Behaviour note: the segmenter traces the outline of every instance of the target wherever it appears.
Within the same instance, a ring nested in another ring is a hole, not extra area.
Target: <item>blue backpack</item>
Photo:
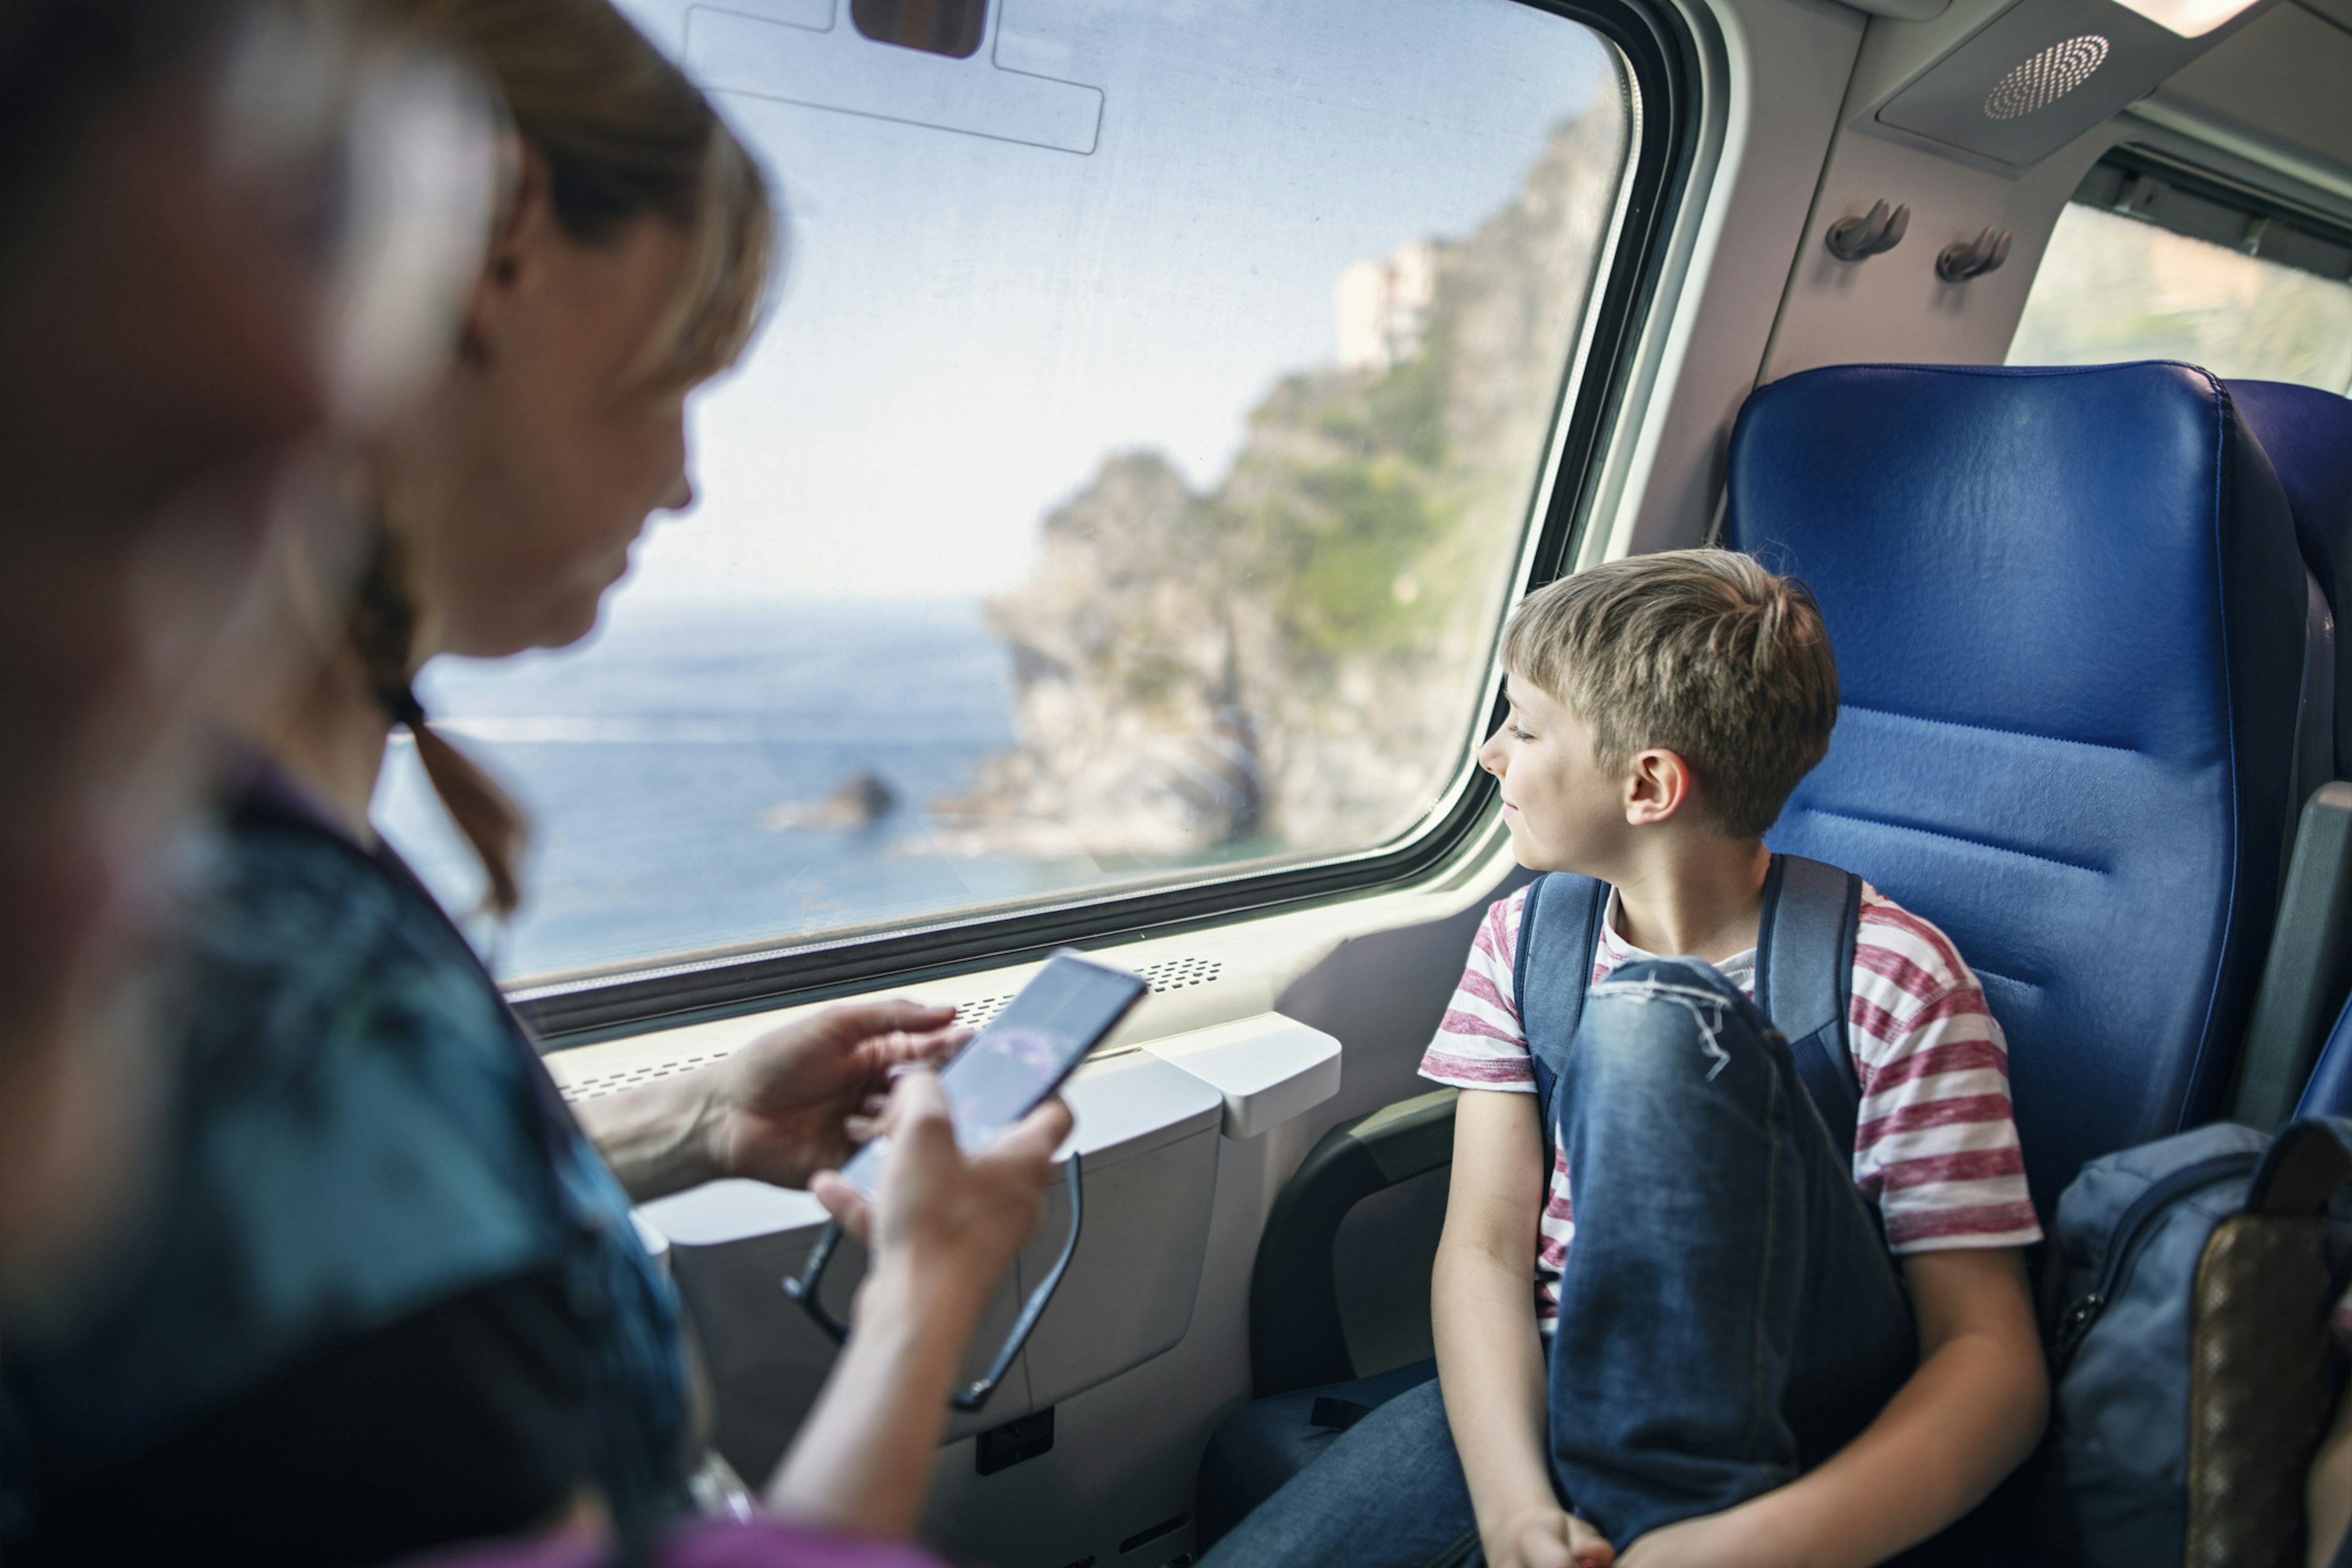
[[[1863,882],[1858,876],[1822,862],[1775,853],[1763,888],[1754,999],[1758,1007],[1788,1039],[1796,1070],[1839,1148],[1852,1152],[1861,1098],[1845,1036]],[[1556,1098],[1562,1068],[1580,1019],[1611,889],[1603,880],[1557,871],[1538,878],[1528,889],[1514,961],[1514,993],[1529,1047],[1541,1113],[1546,1172],[1551,1168],[1559,1118]],[[1538,948],[1546,955],[1539,963],[1529,960]]]
[[[2063,1194],[2043,1275],[2045,1330],[2054,1383],[2053,1415],[2041,1473],[2040,1537],[2055,1561],[2102,1568],[2182,1563],[2286,1568],[2303,1563],[2304,1478],[2333,1410],[2336,1381],[2326,1322],[2352,1228],[2326,1215],[2352,1171],[2352,1121],[2313,1118],[2291,1124],[2274,1139],[2238,1124],[2214,1124],[2092,1161]]]

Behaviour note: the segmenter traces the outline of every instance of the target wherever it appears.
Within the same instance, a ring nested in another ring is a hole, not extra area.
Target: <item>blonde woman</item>
[[[501,93],[516,131],[512,175],[444,384],[379,447],[368,476],[379,532],[317,677],[299,704],[250,735],[251,780],[233,806],[199,935],[183,1060],[156,1198],[141,1235],[66,1329],[13,1357],[0,1384],[0,1472],[12,1477],[0,1552],[14,1568],[51,1561],[356,1563],[572,1520],[644,1543],[684,1514],[696,1449],[677,1302],[632,1231],[629,1201],[727,1173],[802,1184],[840,1162],[893,1070],[953,1043],[950,1015],[900,1003],[835,1010],[704,1072],[607,1105],[591,1143],[458,931],[367,821],[390,731],[404,724],[457,823],[481,853],[494,904],[513,908],[521,819],[496,787],[432,731],[409,683],[436,654],[499,657],[583,637],[651,512],[687,502],[684,399],[741,351],[766,292],[772,218],[761,177],[704,98],[604,0],[377,0],[371,16],[471,57]],[[919,1080],[895,1104],[907,1137],[871,1226],[877,1253],[855,1345],[772,1496],[800,1518],[877,1534],[911,1529],[961,1345],[1036,1213],[1066,1110],[1047,1107],[994,1150],[966,1162],[946,1133],[935,1089]]]

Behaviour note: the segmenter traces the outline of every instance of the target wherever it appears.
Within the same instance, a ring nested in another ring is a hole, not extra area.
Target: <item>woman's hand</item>
[[[767,1034],[709,1068],[701,1118],[710,1166],[719,1174],[755,1179],[782,1186],[804,1187],[815,1172],[837,1167],[869,1132],[894,1069],[940,1061],[968,1039],[971,1030],[954,1027],[955,1009],[896,1000],[834,1006]]]
[[[953,1051],[971,1033],[953,1026],[954,1010],[895,1000],[835,1006],[772,1031],[721,1060],[690,1073],[584,1101],[573,1108],[582,1125],[635,1201],[643,1202],[721,1177],[746,1177],[788,1187],[803,1187],[816,1171],[838,1166],[869,1132],[893,1072],[906,1066],[934,1063]]]
[[[1058,1098],[1047,1100],[978,1154],[966,1158],[957,1144],[944,1093],[931,1073],[904,1073],[891,1095],[881,1128],[892,1140],[878,1196],[871,1205],[834,1171],[818,1173],[810,1189],[847,1231],[867,1246],[871,1258],[867,1285],[860,1290],[860,1312],[871,1289],[892,1298],[904,1291],[918,1310],[956,1314],[974,1323],[1022,1245],[1034,1232],[1043,1213],[1043,1194],[1053,1174],[1053,1154],[1074,1124],[1070,1110]]]
[[[1583,1521],[1554,1505],[1529,1509],[1512,1516],[1486,1546],[1486,1556],[1493,1568],[1610,1568],[1616,1556],[1611,1544]]]

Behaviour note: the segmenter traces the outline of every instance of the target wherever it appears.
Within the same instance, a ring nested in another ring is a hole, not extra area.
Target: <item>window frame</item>
[[[2067,204],[2129,218],[2162,230],[2337,283],[2352,282],[2352,268],[2345,274],[2330,274],[2279,254],[2265,254],[2266,229],[2273,226],[2333,247],[2352,250],[2352,221],[2138,142],[2124,142],[2105,152],[2067,198]],[[2204,205],[2229,210],[2245,219],[2245,237],[2233,243],[2166,219],[2163,212],[2140,205],[2140,195],[2147,184],[2179,191]],[[2105,188],[2123,176],[2111,195]]]
[[[1475,769],[1443,816],[1403,842],[1381,850],[1230,875],[1210,869],[1182,885],[1083,892],[999,914],[956,915],[678,959],[615,965],[608,971],[508,988],[508,998],[547,1051],[560,1050],[643,1032],[856,993],[887,979],[904,983],[1035,960],[1061,945],[1108,945],[1409,883],[1454,858],[1491,813],[1494,780]],[[1563,373],[1551,427],[1559,452],[1548,505],[1521,556],[1531,588],[1570,571],[1601,477],[1605,438],[1622,405],[1702,132],[1699,48],[1685,20],[1664,0],[1516,0],[1591,29],[1619,50],[1638,98],[1628,106],[1632,147],[1610,250],[1601,259],[1597,290]],[[1487,717],[1499,721],[1499,698]]]

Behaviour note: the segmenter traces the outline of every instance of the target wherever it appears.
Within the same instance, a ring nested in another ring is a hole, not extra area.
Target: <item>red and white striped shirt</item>
[[[1862,1097],[1852,1168],[1857,1188],[1881,1213],[1889,1244],[1897,1254],[1948,1248],[2025,1246],[2042,1237],[2028,1191],[2010,1095],[2005,1039],[1976,979],[1944,932],[1865,886],[1858,922],[1848,1037]],[[1491,906],[1476,934],[1464,975],[1420,1069],[1423,1078],[1466,1089],[1534,1093],[1534,1071],[1514,994],[1515,955],[1526,896],[1523,889]],[[1538,1231],[1536,1285],[1539,1327],[1548,1334],[1557,1323],[1559,1279],[1575,1228],[1564,1148],[1557,1153]],[[1594,954],[1593,983],[1624,963],[1651,957],[1619,935],[1614,895]],[[1715,966],[1743,991],[1753,995],[1756,955],[1753,949]]]

